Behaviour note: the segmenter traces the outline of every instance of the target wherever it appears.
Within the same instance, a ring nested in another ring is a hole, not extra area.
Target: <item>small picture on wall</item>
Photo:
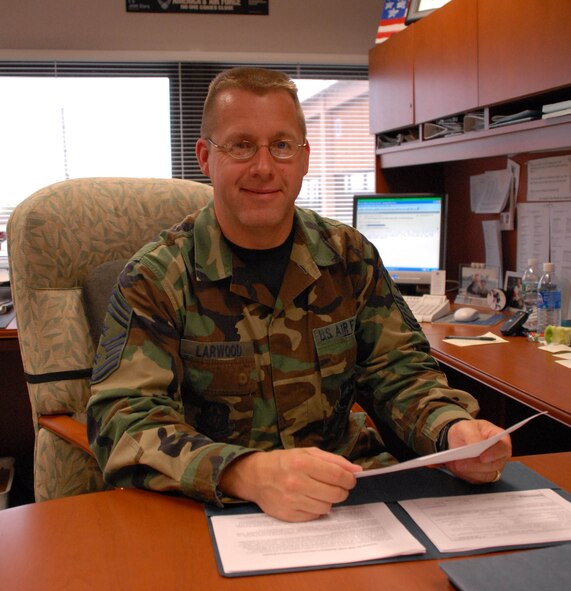
[[[515,309],[523,309],[524,307],[521,275],[515,272],[507,271],[505,274],[504,291],[506,292],[507,300],[507,307]]]

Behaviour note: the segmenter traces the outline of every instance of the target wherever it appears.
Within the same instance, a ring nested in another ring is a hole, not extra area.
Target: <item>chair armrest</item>
[[[78,421],[67,415],[43,415],[38,418],[38,424],[72,444],[78,447],[93,457],[95,457],[93,452],[90,447],[88,442],[86,426]]]

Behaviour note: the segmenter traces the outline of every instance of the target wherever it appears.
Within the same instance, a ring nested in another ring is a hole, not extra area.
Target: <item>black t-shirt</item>
[[[293,228],[285,242],[278,246],[270,249],[252,249],[244,248],[233,243],[226,239],[232,251],[248,268],[248,274],[252,279],[253,282],[258,282],[264,284],[276,299],[279,292],[286,266],[289,260],[294,238],[294,231]]]

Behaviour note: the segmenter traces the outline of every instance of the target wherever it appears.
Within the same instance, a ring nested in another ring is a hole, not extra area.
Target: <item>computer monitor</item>
[[[412,286],[431,285],[431,271],[445,268],[446,232],[446,196],[442,194],[421,193],[407,194],[390,193],[386,194],[369,194],[355,194],[353,206],[353,226],[375,245],[388,271],[397,285]]]

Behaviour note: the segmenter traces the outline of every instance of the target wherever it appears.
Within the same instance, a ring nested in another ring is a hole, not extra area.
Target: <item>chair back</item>
[[[36,436],[34,466],[34,485],[36,501],[104,489],[101,473],[93,457],[39,425],[38,418],[44,415],[69,415],[84,423],[86,403],[90,395],[89,376],[96,349],[90,330],[84,296],[84,285],[103,264],[115,261],[113,284],[117,275],[118,263],[127,259],[146,243],[154,239],[160,231],[173,225],[211,200],[212,188],[199,182],[170,179],[87,178],[60,182],[39,190],[16,207],[9,220],[7,231],[10,266],[10,280],[16,313],[19,342],[31,405]]]

